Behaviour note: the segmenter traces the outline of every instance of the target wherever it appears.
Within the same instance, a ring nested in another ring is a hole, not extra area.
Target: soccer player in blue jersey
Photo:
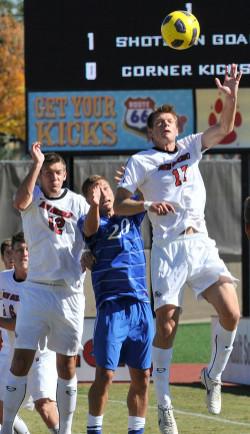
[[[104,408],[108,398],[108,390],[119,362],[123,362],[128,365],[131,378],[131,382],[127,398],[127,402],[129,414],[128,421],[128,434],[144,434],[145,419],[147,407],[151,360],[151,350],[153,334],[153,318],[146,283],[146,268],[143,242],[141,237],[140,226],[144,216],[144,212],[130,217],[114,215],[113,206],[114,194],[107,180],[103,176],[95,175],[90,177],[83,183],[82,192],[90,206],[88,214],[83,217],[81,224],[85,240],[95,258],[94,264],[92,268],[92,281],[96,302],[97,314],[94,335],[94,352],[96,360],[96,371],[95,380],[89,391],[89,411],[87,427],[87,434],[102,434],[102,428]]]

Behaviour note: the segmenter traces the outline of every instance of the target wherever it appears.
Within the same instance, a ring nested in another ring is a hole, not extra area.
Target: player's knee
[[[17,352],[17,354],[15,351],[12,361],[10,371],[11,371],[13,375],[20,376],[26,376],[28,373],[30,369],[33,359],[30,358],[30,354],[26,356],[23,352],[22,354]]]
[[[147,370],[138,370],[131,372],[130,370],[131,380],[131,387],[139,391],[143,394],[146,393],[149,386],[150,380],[150,369],[145,369]]]
[[[111,384],[113,380],[114,372],[111,370],[102,370],[102,372],[98,379],[98,381],[103,383],[105,385],[109,385]]]
[[[230,309],[227,309],[219,315],[219,320],[221,324],[225,329],[230,330],[234,330],[237,326],[241,317],[239,308],[236,306]]]
[[[35,408],[36,410],[42,417],[47,419],[49,415],[51,407],[52,402],[47,398],[43,398],[36,401],[35,402]]]
[[[161,340],[165,340],[164,341],[170,338],[171,338],[175,331],[176,325],[175,321],[172,319],[169,320],[164,322],[160,324],[159,325],[157,329],[157,333]]]

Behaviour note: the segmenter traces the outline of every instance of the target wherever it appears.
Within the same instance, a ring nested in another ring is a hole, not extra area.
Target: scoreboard
[[[180,133],[185,135],[197,130],[203,130],[219,117],[223,97],[218,92],[214,83],[215,76],[223,80],[226,65],[237,63],[243,72],[234,136],[227,140],[226,144],[233,149],[249,148],[247,127],[250,110],[250,34],[250,2],[238,0],[237,4],[231,0],[216,0],[187,2],[176,0],[128,0],[121,2],[114,0],[24,0],[27,107],[27,122],[29,145],[35,140],[42,140],[45,150],[60,150],[78,153],[88,152],[92,153],[133,152],[150,146],[146,140],[146,117],[154,106],[169,102],[174,105],[180,116]],[[187,50],[175,50],[166,46],[160,34],[161,23],[167,14],[177,9],[188,10],[196,16],[200,24],[201,32],[197,45]]]

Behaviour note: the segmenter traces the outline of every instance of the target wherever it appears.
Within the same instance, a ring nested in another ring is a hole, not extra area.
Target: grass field
[[[204,402],[205,391],[196,383],[192,385],[172,385],[171,390],[175,409],[176,419],[178,424],[179,434],[213,434],[217,433],[234,434],[250,434],[250,392],[247,387],[225,386],[223,392],[223,410],[220,416],[209,415],[206,410]],[[111,388],[109,400],[105,414],[103,434],[127,434],[127,420],[126,397],[128,388],[128,384],[120,384],[114,383]],[[87,397],[89,384],[79,386],[77,410],[74,417],[73,430],[73,434],[81,434],[86,433]],[[158,434],[157,421],[157,413],[153,386],[151,383],[150,388],[150,397],[145,434]],[[46,434],[48,431],[38,415],[34,412],[23,410],[20,413],[26,422],[32,434]]]
[[[223,409],[220,416],[213,416],[207,412],[204,401],[205,397],[205,391],[198,382],[191,384],[179,384],[171,385],[172,398],[179,430],[179,434],[222,434],[250,434],[250,391],[248,386],[223,386]],[[175,345],[174,363],[207,363],[210,355],[210,324],[188,324],[180,326]],[[127,434],[127,419],[126,396],[129,385],[114,383],[111,388],[109,400],[105,414],[103,434]],[[83,384],[78,387],[78,402],[73,425],[73,434],[86,434],[87,396],[90,384]],[[159,434],[157,423],[157,410],[153,385],[150,384],[150,396],[145,434]],[[23,409],[20,413],[26,422],[32,434],[46,434],[48,431],[36,412],[31,412]]]

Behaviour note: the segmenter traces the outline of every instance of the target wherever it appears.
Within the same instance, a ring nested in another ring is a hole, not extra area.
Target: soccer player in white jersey
[[[11,434],[13,420],[23,398],[25,390],[27,375],[33,360],[39,340],[47,334],[48,340],[48,348],[57,352],[57,367],[58,375],[57,394],[60,434],[70,434],[77,395],[76,359],[83,332],[84,302],[83,285],[84,275],[81,268],[80,260],[83,249],[83,242],[81,233],[77,225],[79,217],[87,212],[88,206],[84,198],[63,187],[63,183],[66,179],[66,163],[59,154],[53,153],[43,154],[40,142],[32,144],[31,154],[33,163],[27,176],[19,187],[14,200],[14,206],[21,211],[24,234],[28,245],[30,258],[28,273],[17,319],[16,330],[15,350],[8,382],[9,389],[15,389],[13,393],[6,393],[3,425],[7,427],[4,434]],[[35,184],[39,181],[40,186]]]
[[[0,272],[1,314],[0,323],[8,332],[10,343],[8,357],[2,370],[0,378],[0,397],[4,399],[8,372],[10,368],[14,347],[16,316],[18,313],[19,302],[23,288],[23,283],[27,277],[28,263],[28,249],[25,241],[23,232],[20,232],[12,237],[12,253],[14,264],[14,269],[12,269]],[[36,357],[29,372],[26,395],[24,402],[26,405],[34,402],[35,407],[48,427],[50,432],[54,433],[58,433],[58,414],[56,404],[56,360],[55,353],[48,350],[45,345],[45,348],[37,350]],[[18,434],[24,434],[29,433],[28,429],[24,422],[16,415],[14,423],[14,432]],[[1,419],[3,414],[0,414]]]
[[[1,259],[4,265],[4,269],[9,269],[13,268],[14,262],[13,264],[12,250],[11,243],[11,239],[7,239],[3,240],[0,247],[1,253]],[[0,328],[0,373],[1,371],[1,364],[6,362],[2,359],[4,359],[6,354],[8,358],[9,349],[8,348],[8,336],[6,330]]]
[[[108,391],[119,362],[123,362],[128,365],[131,378],[131,382],[127,397],[128,413],[128,434],[143,434],[144,430],[147,407],[151,360],[152,341],[154,332],[153,319],[146,281],[146,266],[143,241],[141,235],[140,227],[146,211],[133,216],[116,216],[113,209],[114,195],[109,183],[103,176],[93,175],[85,180],[82,187],[82,191],[90,206],[88,214],[80,223],[86,243],[95,259],[91,274],[96,303],[97,311],[94,334],[94,352],[96,360],[96,369],[95,380],[89,391],[89,411],[87,427],[87,434],[102,434],[102,426],[104,409],[108,398]]]
[[[183,287],[186,282],[192,287],[197,297],[202,296],[213,305],[218,315],[218,323],[216,327],[211,359],[208,367],[201,372],[201,380],[207,391],[207,406],[210,413],[218,414],[221,410],[221,375],[226,365],[232,349],[240,314],[239,306],[233,278],[220,258],[214,241],[208,237],[204,216],[206,193],[198,165],[204,151],[218,144],[234,127],[239,82],[242,74],[237,69],[237,65],[232,63],[229,74],[227,68],[223,85],[217,77],[216,84],[225,97],[219,122],[202,133],[191,135],[177,141],[178,131],[177,116],[171,106],[165,105],[155,110],[148,118],[148,134],[153,143],[153,149],[137,153],[129,159],[115,198],[114,209],[115,213],[121,215],[132,215],[146,209],[153,228],[153,239],[151,265],[152,284],[156,316],[156,333],[153,345],[153,375],[158,403],[159,427],[163,434],[176,434],[178,431],[174,417],[169,390],[169,370],[172,356],[174,339],[178,324],[182,301]],[[138,187],[143,194],[145,202],[136,202],[130,197]]]

